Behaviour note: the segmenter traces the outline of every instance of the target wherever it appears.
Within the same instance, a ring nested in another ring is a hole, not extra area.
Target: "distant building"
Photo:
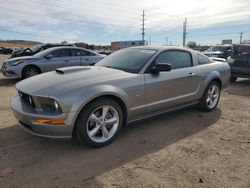
[[[134,46],[143,46],[145,45],[145,41],[140,40],[136,40],[134,41],[121,41],[111,42],[111,51],[115,51],[120,49]]]
[[[224,39],[226,40],[222,40],[222,45],[231,44],[232,44],[232,39]]]

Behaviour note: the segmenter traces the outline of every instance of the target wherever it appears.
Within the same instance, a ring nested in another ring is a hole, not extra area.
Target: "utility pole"
[[[166,37],[166,42],[165,46],[168,46],[168,37]]]
[[[142,20],[142,30],[141,28],[142,32],[142,41],[145,46],[145,39],[144,41],[145,33],[145,12],[143,9]]]
[[[242,44],[242,38],[243,32],[241,32],[240,35],[240,44]]]
[[[187,19],[186,17],[183,23],[183,46],[185,46],[186,42],[186,36],[187,38],[186,34],[187,36],[187,31],[186,26],[187,28]]]

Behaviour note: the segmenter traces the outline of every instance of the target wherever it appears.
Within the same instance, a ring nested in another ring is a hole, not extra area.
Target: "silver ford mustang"
[[[94,147],[98,147],[106,145],[113,141],[125,124],[138,120],[193,105],[198,105],[202,111],[211,111],[217,106],[220,96],[220,91],[229,83],[230,75],[230,68],[227,63],[214,61],[199,53],[188,49],[172,47],[163,48],[145,47],[135,47],[121,50],[114,53],[98,62],[95,66],[81,67],[73,67],[61,68],[54,71],[35,76],[22,81],[16,84],[19,95],[11,100],[10,106],[21,127],[29,133],[39,136],[54,138],[69,138],[74,137],[80,142]]]

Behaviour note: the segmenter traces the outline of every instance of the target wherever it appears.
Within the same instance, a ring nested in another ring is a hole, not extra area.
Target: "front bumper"
[[[10,103],[11,110],[12,110],[14,115],[19,122],[19,125],[27,132],[34,135],[44,137],[51,138],[70,139],[72,136],[74,123],[73,122],[74,117],[75,113],[74,112],[58,114],[46,114],[37,111],[31,107],[27,105],[21,101],[20,97],[16,96],[18,97],[13,98]],[[49,120],[58,119],[63,119],[65,120],[64,124],[55,125],[49,124],[40,123],[32,122],[37,119],[51,119]]]
[[[14,78],[21,78],[21,75],[20,74],[16,72],[17,71],[13,69],[12,71],[12,68],[6,68],[3,66],[1,70],[1,72],[2,72],[4,76]]]

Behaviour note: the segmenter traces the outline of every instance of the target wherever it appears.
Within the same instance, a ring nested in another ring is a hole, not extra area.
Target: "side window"
[[[88,56],[95,56],[97,55],[91,52],[87,52]]]
[[[206,57],[199,54],[197,54],[198,62],[199,66],[200,65],[211,63],[211,61]]]
[[[87,56],[87,52],[83,50],[77,49],[71,49],[71,52],[72,56]]]
[[[72,56],[95,56],[95,54],[84,50],[78,49],[71,49],[71,52]]]
[[[57,50],[51,53],[53,56],[54,57],[66,57],[70,56],[69,51],[68,49],[59,49],[61,50]]]
[[[170,64],[172,68],[172,69],[176,69],[190,67],[192,66],[192,61],[191,54],[187,52],[183,51],[167,51],[162,53],[155,59],[156,64],[162,63],[165,64]]]

